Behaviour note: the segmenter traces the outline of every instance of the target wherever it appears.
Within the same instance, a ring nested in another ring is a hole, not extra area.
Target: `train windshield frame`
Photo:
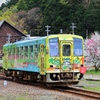
[[[72,39],[74,40],[74,56],[82,56],[83,54],[83,46],[82,39],[76,38]]]
[[[59,42],[58,38],[53,38],[49,39],[49,53],[51,57],[58,56],[59,56]]]

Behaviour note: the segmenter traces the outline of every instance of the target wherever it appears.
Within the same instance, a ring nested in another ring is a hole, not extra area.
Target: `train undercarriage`
[[[73,72],[69,73],[48,73],[45,75],[41,75],[38,73],[29,72],[23,71],[8,70],[4,70],[4,74],[7,76],[12,77],[14,81],[25,80],[36,82],[42,83],[45,84],[49,86],[63,86],[74,85],[78,84],[80,80],[80,79],[84,76],[79,73],[71,73]]]

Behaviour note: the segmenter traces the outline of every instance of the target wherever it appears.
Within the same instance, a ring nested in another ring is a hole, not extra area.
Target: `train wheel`
[[[16,77],[12,76],[13,81],[17,81],[18,79]]]

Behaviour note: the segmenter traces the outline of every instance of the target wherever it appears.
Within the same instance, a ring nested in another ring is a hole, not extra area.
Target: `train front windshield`
[[[51,57],[53,57],[57,56],[55,57],[60,56],[59,52],[60,53],[59,49],[60,51],[59,47],[59,43],[58,38],[53,38],[49,40],[49,53]],[[73,47],[74,56],[82,56],[83,54],[82,40],[82,39],[77,38],[73,38],[73,45],[74,49]],[[70,56],[71,54],[71,45],[67,44],[63,44],[65,45],[61,45],[63,46],[62,49],[62,55],[65,56]]]
[[[54,39],[50,39],[49,42],[50,55],[51,57],[58,56],[59,56],[59,49],[58,38],[52,38]],[[70,45],[66,44],[62,45],[62,55],[65,56],[70,56],[71,55],[70,52],[71,54],[70,49],[71,49]]]
[[[49,46],[50,52],[49,52],[51,57],[58,56],[59,56],[59,49],[58,38],[53,38],[49,40]]]
[[[76,38],[74,38],[74,56],[82,56],[83,54],[82,39]]]

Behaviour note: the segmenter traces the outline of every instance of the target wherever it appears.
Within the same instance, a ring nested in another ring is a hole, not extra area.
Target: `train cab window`
[[[59,49],[58,42],[58,38],[53,38],[49,40],[49,53],[51,57],[55,56],[59,56]]]
[[[70,56],[70,45],[63,45],[63,56]]]
[[[83,49],[82,44],[82,39],[76,38],[74,38],[74,56],[82,56],[83,54],[83,52],[82,47]]]

